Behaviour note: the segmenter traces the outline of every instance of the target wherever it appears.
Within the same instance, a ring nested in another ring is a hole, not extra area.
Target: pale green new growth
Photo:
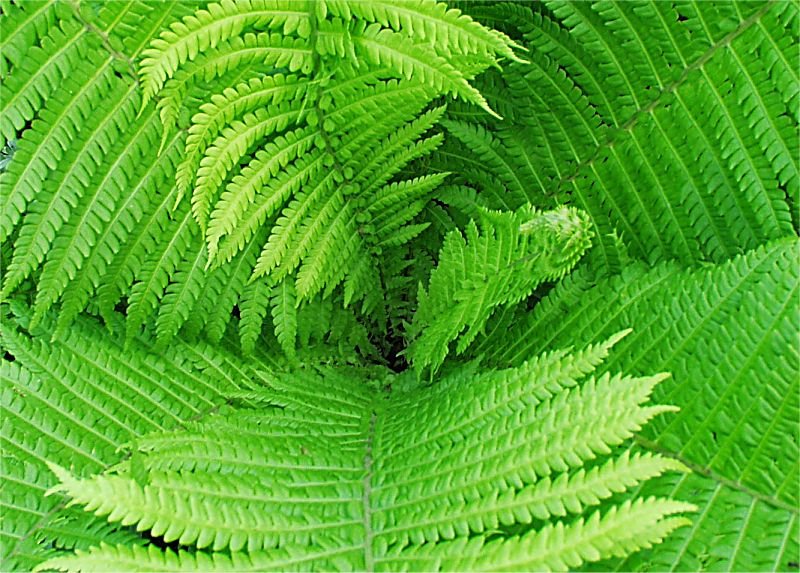
[[[455,352],[462,354],[481,332],[492,313],[498,307],[514,305],[526,298],[543,282],[559,279],[570,270],[590,245],[592,233],[587,218],[575,209],[564,207],[552,211],[538,212],[528,206],[516,212],[485,212],[481,214],[481,233],[474,222],[468,226],[465,238],[457,229],[446,236],[437,268],[431,273],[430,286],[419,291],[419,304],[410,333],[413,339],[407,351],[415,367],[420,370],[430,365],[436,371],[447,355],[449,343],[460,336]]]

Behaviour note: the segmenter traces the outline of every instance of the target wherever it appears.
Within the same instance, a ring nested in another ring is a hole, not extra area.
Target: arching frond
[[[186,368],[187,360],[202,361],[202,356],[178,351],[170,361],[150,353],[140,344],[132,345],[123,353],[123,341],[110,335],[91,320],[80,319],[64,332],[61,341],[50,341],[54,324],[48,320],[44,324],[45,336],[31,337],[23,328],[31,317],[25,308],[16,304],[17,318],[8,316],[8,308],[4,305],[0,341],[5,356],[0,363],[0,379],[2,383],[2,450],[3,498],[2,557],[3,567],[33,568],[54,549],[85,549],[103,542],[112,543],[140,544],[141,540],[134,533],[64,508],[64,500],[43,495],[55,483],[45,463],[61,463],[84,475],[109,467],[119,459],[118,448],[132,438],[156,430],[179,426],[222,403],[224,392],[249,387],[236,381],[209,376],[198,377]]]
[[[329,563],[322,551],[338,554],[336,568],[449,568],[494,556],[487,563],[537,559],[545,568],[560,569],[654,544],[688,520],[673,515],[694,510],[691,504],[655,498],[619,503],[612,496],[665,471],[685,469],[680,463],[652,454],[615,453],[609,446],[619,445],[648,420],[673,408],[643,405],[661,377],[590,376],[617,338],[571,355],[562,352],[544,355],[516,369],[476,374],[468,368],[445,377],[432,387],[401,390],[387,396],[382,388],[394,378],[383,370],[325,369],[319,372],[272,373],[264,389],[236,394],[240,399],[273,405],[266,408],[237,408],[176,431],[156,432],[134,441],[135,456],[109,472],[85,478],[53,463],[50,467],[62,483],[49,492],[63,492],[91,513],[197,549],[196,557],[213,568],[231,565],[217,552],[254,563],[291,551],[290,569],[300,559],[320,567]],[[141,566],[158,570],[183,557],[108,545],[47,561],[42,567],[61,569],[123,565],[131,551],[145,560]],[[555,448],[541,448],[543,435],[553,442]],[[527,532],[521,539],[510,533],[515,526]],[[599,463],[587,472],[582,467],[594,459]],[[570,522],[557,519],[561,514],[574,517]],[[554,494],[553,487],[564,487],[563,495]],[[475,496],[493,490],[496,497]],[[442,402],[457,406],[442,411]],[[466,452],[481,452],[467,461]]]
[[[521,317],[511,329],[511,336],[519,342],[500,348],[487,339],[475,347],[475,354],[485,353],[493,365],[518,364],[531,354],[582,343],[599,331],[610,333],[623,324],[639,325],[619,346],[619,352],[608,366],[641,372],[654,369],[670,370],[674,376],[656,392],[655,400],[681,405],[682,410],[670,424],[656,423],[642,434],[648,444],[690,463],[700,475],[691,483],[698,483],[710,513],[702,523],[728,519],[727,502],[750,509],[763,518],[762,527],[750,529],[745,521],[729,525],[740,537],[743,546],[766,535],[789,539],[796,524],[798,446],[791,437],[800,405],[796,367],[799,360],[796,341],[798,273],[797,269],[798,241],[784,239],[722,265],[689,271],[672,264],[649,269],[638,265],[611,279],[559,286],[529,316]],[[696,552],[702,552],[716,528],[698,524],[692,534],[674,542],[688,547],[687,561],[670,561],[671,565],[696,563]],[[746,557],[733,552],[718,557],[728,567]],[[755,552],[767,560],[775,559],[782,550],[779,542],[768,552]],[[669,481],[659,491],[687,486]],[[652,557],[659,563],[670,558],[667,551]],[[638,568],[639,560],[624,564],[621,569]],[[748,567],[757,568],[753,560]]]

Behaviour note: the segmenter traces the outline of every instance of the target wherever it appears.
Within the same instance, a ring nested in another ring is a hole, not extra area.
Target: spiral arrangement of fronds
[[[800,362],[798,276],[800,7],[796,1],[633,1],[241,0],[0,0],[0,346],[1,418],[0,558],[3,570],[133,571],[240,570],[792,570],[799,561]]]

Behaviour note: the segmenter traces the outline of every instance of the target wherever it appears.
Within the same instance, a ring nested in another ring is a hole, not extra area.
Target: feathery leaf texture
[[[721,262],[770,240],[798,232],[798,142],[797,138],[798,54],[787,49],[799,41],[797,2],[717,3],[608,2],[592,3],[549,0],[539,4],[502,3],[475,11],[489,22],[514,28],[524,39],[529,66],[511,62],[502,73],[485,74],[473,82],[489,102],[507,102],[497,106],[502,113],[513,107],[509,121],[497,122],[483,116],[454,115],[444,123],[455,138],[432,165],[437,168],[461,173],[464,180],[491,196],[499,180],[512,202],[502,208],[514,209],[526,201],[545,206],[531,196],[551,196],[588,212],[596,236],[595,255],[609,272],[618,272],[628,255],[654,263],[665,260]]]
[[[468,225],[465,238],[457,229],[445,237],[438,265],[431,274],[428,290],[420,289],[418,306],[410,333],[414,339],[407,350],[416,369],[431,366],[435,371],[446,358],[449,343],[459,337],[456,352],[463,353],[483,329],[492,312],[498,307],[514,305],[528,297],[537,286],[545,281],[559,279],[570,270],[589,247],[592,233],[586,216],[573,208],[563,207],[553,211],[537,212],[528,206],[516,212],[484,212],[481,233],[474,222]]]
[[[657,389],[653,399],[680,406],[682,411],[665,424],[655,421],[641,434],[641,440],[690,464],[703,478],[700,489],[711,496],[703,498],[709,512],[689,535],[675,537],[674,546],[683,548],[677,555],[666,549],[622,566],[622,570],[638,569],[651,558],[651,568],[700,567],[707,546],[718,536],[717,529],[702,524],[724,522],[723,531],[742,533],[729,553],[716,553],[713,561],[730,570],[736,563],[749,570],[774,569],[781,552],[789,555],[777,569],[781,569],[798,554],[796,539],[800,452],[796,422],[800,412],[797,326],[800,320],[798,259],[800,246],[795,238],[775,242],[720,266],[689,271],[668,263],[649,269],[641,265],[629,266],[623,274],[603,280],[578,280],[560,285],[533,310],[513,326],[498,324],[486,327],[495,337],[488,336],[471,351],[485,356],[489,364],[504,367],[520,363],[532,353],[586,343],[587,337],[610,333],[625,323],[639,326],[621,343],[606,367],[639,373],[660,368],[674,375]],[[755,521],[729,522],[727,498],[738,507],[751,508]],[[761,546],[763,535],[782,541]],[[757,544],[760,550],[747,554],[748,542]],[[497,346],[500,331],[503,341],[518,341]]]
[[[161,570],[178,560],[184,566],[223,568],[239,563],[290,569],[300,560],[312,567],[374,569],[457,569],[472,558],[475,567],[489,555],[504,556],[498,562],[511,564],[532,543],[542,566],[555,570],[648,546],[689,520],[675,515],[693,511],[693,505],[654,497],[617,504],[616,495],[665,472],[686,470],[682,464],[657,454],[633,452],[623,444],[650,419],[675,410],[671,407],[646,405],[651,392],[666,376],[636,377],[592,374],[627,331],[580,351],[546,353],[516,368],[479,373],[469,366],[449,374],[430,387],[414,386],[388,391],[397,376],[382,368],[276,369],[256,359],[210,352],[201,345],[178,346],[179,354],[160,356],[138,349],[139,378],[127,377],[127,364],[114,363],[110,352],[117,343],[90,320],[81,321],[71,345],[57,346],[59,353],[82,352],[90,339],[93,353],[107,353],[124,387],[93,379],[89,368],[76,373],[75,399],[95,399],[103,391],[131,397],[107,412],[111,422],[125,409],[139,419],[126,438],[128,454],[121,457],[109,425],[107,456],[82,467],[66,457],[43,457],[60,483],[47,476],[45,504],[62,492],[70,500],[55,512],[75,512],[75,503],[111,525],[98,546],[49,559],[36,567],[89,570],[99,566],[129,570],[126,556],[137,555],[145,559],[135,569]],[[36,362],[61,363],[47,353],[40,337],[26,335],[27,309],[18,305],[19,323],[4,330],[3,342],[30,371],[9,363],[9,387],[45,396],[48,372]],[[158,382],[147,375],[151,367],[167,372],[158,381],[178,400],[185,400],[184,413],[170,422],[150,414],[144,387]],[[113,526],[131,527],[197,549],[196,553],[153,552],[115,538]],[[215,360],[227,360],[231,372],[251,372],[255,381],[218,380],[215,389],[228,388],[228,407],[206,393],[216,375]],[[52,436],[34,446],[44,454],[45,444],[79,444],[87,419],[55,427]],[[16,448],[26,448],[24,416],[9,441]],[[59,411],[47,406],[33,419],[40,424]]]
[[[330,294],[346,280],[350,285],[348,304],[362,299],[373,289],[383,247],[403,245],[426,227],[412,221],[424,205],[422,192],[397,195],[397,205],[410,204],[397,218],[385,221],[370,206],[405,165],[436,149],[441,135],[415,143],[442,113],[419,113],[438,94],[453,93],[480,103],[482,98],[466,79],[499,58],[514,58],[515,41],[431,0],[396,5],[388,2],[354,8],[357,20],[352,30],[338,18],[350,13],[345,3],[332,3],[328,17],[302,2],[277,0],[201,4],[165,3],[161,14],[148,2],[115,3],[92,11],[62,2],[10,6],[3,14],[5,34],[3,68],[11,83],[3,82],[3,143],[16,141],[16,159],[0,177],[3,199],[1,240],[13,243],[12,261],[2,283],[2,299],[8,299],[32,277],[38,283],[34,324],[52,307],[61,303],[63,329],[98,295],[105,315],[121,300],[129,300],[129,335],[155,319],[159,342],[166,345],[189,321],[210,281],[207,270],[216,272],[215,284],[243,268],[232,261],[274,225],[252,270],[254,278],[276,271],[275,282],[294,279],[299,303]],[[386,108],[393,109],[392,120],[377,126],[368,117]],[[462,74],[460,57],[467,54],[484,62]],[[351,42],[358,59],[325,48]],[[199,233],[179,205],[188,194]],[[172,178],[177,190],[157,193]],[[238,282],[232,301],[242,296],[245,284]],[[198,239],[206,239],[207,255],[201,255]],[[198,327],[218,334],[217,323]],[[133,200],[126,197],[129,186],[138,189]]]
[[[791,570],[799,561],[798,452],[800,163],[800,4],[795,1],[660,1],[216,0],[0,0],[0,383],[1,569],[160,570]]]
[[[124,349],[124,340],[111,336],[93,319],[80,319],[65,332],[64,340],[50,343],[50,335],[56,327],[55,321],[46,320],[38,336],[27,335],[31,311],[15,302],[10,309],[4,305],[3,312],[13,311],[16,316],[4,314],[0,331],[0,344],[5,355],[0,365],[2,385],[2,460],[0,470],[3,476],[2,569],[30,569],[46,556],[48,543],[58,548],[87,548],[103,542],[142,543],[141,539],[132,532],[95,520],[86,520],[87,515],[63,509],[63,501],[43,496],[46,489],[56,484],[46,463],[59,463],[84,476],[107,468],[119,460],[118,448],[132,439],[154,431],[178,427],[224,403],[224,393],[251,388],[251,383],[226,375],[215,363],[219,358],[200,347],[172,348],[167,357],[158,357],[142,343]],[[196,372],[211,368],[217,373],[197,376]]]

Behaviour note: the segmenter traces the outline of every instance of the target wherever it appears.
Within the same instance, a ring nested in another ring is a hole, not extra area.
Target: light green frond
[[[249,205],[237,225],[225,239],[217,251],[217,261],[227,261],[241,249],[268,217],[275,213],[288,198],[295,194],[299,195],[298,190],[309,180],[319,174],[323,167],[324,154],[317,149],[308,152],[295,163],[291,164],[276,177],[270,180],[269,184],[255,197],[255,201]],[[330,177],[326,181],[331,184]],[[255,272],[259,269],[257,264]]]
[[[263,107],[268,107],[290,101],[302,95],[306,86],[304,82],[300,82],[296,76],[275,75],[251,79],[212,97],[209,102],[202,104],[199,113],[194,115],[187,137],[185,155],[177,171],[176,180],[182,196],[188,193],[193,183],[202,158],[208,147],[232,120]]]
[[[194,239],[186,251],[191,255],[182,261],[171,278],[164,295],[159,304],[158,315],[156,322],[156,336],[157,344],[162,347],[176,335],[181,327],[189,318],[190,314],[194,309],[201,290],[205,277],[203,270],[206,265],[208,256],[207,249],[201,237],[195,235]]]
[[[461,354],[482,330],[492,312],[497,306],[514,304],[528,296],[537,285],[546,280],[560,277],[572,268],[588,247],[591,235],[585,215],[568,208],[539,213],[525,208],[518,213],[486,212],[481,234],[474,222],[468,227],[466,239],[456,230],[446,237],[437,268],[432,273],[428,289],[420,292],[419,303],[411,333],[413,339],[407,352],[418,370],[429,366],[436,370],[447,354],[449,343],[460,337],[456,351]]]
[[[427,546],[410,556],[413,570],[428,570],[432,569],[490,571],[498,566],[507,571],[568,571],[587,561],[594,561],[606,557],[633,552],[659,543],[675,530],[691,523],[687,517],[671,517],[676,514],[696,510],[692,504],[649,498],[625,503],[612,509],[604,515],[597,511],[589,517],[567,524],[560,522],[537,531],[499,543],[485,542],[482,538],[469,542],[455,542],[448,549],[455,558],[442,556],[443,551],[426,551]],[[390,570],[402,563],[402,559],[395,560],[388,558],[384,570]],[[615,541],[608,540],[612,534]]]
[[[314,236],[314,231],[309,229],[303,231],[313,242],[313,246],[305,257],[298,270],[296,284],[298,293],[301,299],[310,299],[327,286],[330,291],[344,276],[345,265],[349,261],[356,260],[363,255],[363,243],[352,204],[349,200],[339,208],[334,205],[335,214],[326,222],[322,219],[318,224],[323,230],[318,236]]]
[[[127,313],[126,330],[129,336],[136,334],[155,310],[169,283],[170,278],[177,269],[199,232],[193,224],[190,210],[187,205],[178,216],[166,224],[167,232],[154,238],[154,244],[150,251],[146,252],[141,268],[137,269],[134,275],[136,281],[130,290]]]
[[[489,29],[478,23],[456,9],[449,9],[444,3],[431,0],[419,0],[412,2],[397,3],[378,0],[378,1],[343,3],[334,2],[329,5],[330,12],[345,19],[350,17],[341,9],[345,7],[359,17],[371,22],[378,22],[382,25],[404,33],[411,37],[432,42],[440,54],[449,56],[455,53],[475,53],[485,55],[496,53],[511,60],[520,61],[512,49],[521,47],[503,34]]]
[[[253,351],[255,344],[261,333],[263,321],[269,309],[269,304],[272,297],[273,289],[272,283],[265,280],[252,280],[243,290],[238,303],[240,314],[239,333],[243,352],[248,355]]]
[[[289,0],[246,0],[242,2],[225,1],[209,4],[208,9],[196,11],[192,16],[184,17],[182,21],[173,24],[144,51],[139,75],[143,86],[143,106],[156,95],[181,64],[193,59],[201,52],[215,48],[221,43],[237,36],[247,28],[258,27],[281,31],[285,34],[297,33],[302,37],[307,36],[309,29],[309,16],[305,7]]]
[[[151,433],[136,440],[131,460],[94,477],[80,477],[56,465],[50,466],[62,482],[50,492],[62,491],[87,511],[199,550],[193,556],[212,568],[228,564],[227,557],[245,564],[291,551],[293,559],[281,566],[325,566],[329,554],[337,554],[339,568],[458,568],[459,562],[479,568],[488,554],[505,564],[531,558],[558,569],[567,561],[572,566],[651,545],[688,520],[670,515],[694,510],[692,505],[656,497],[616,503],[614,495],[667,470],[684,470],[682,465],[654,454],[639,455],[611,450],[648,418],[671,408],[644,406],[650,392],[662,377],[637,378],[610,376],[582,381],[620,336],[572,356],[564,352],[546,355],[524,368],[476,374],[468,367],[430,387],[421,387],[390,395],[381,389],[395,377],[385,371],[348,368],[266,374],[261,390],[235,393],[243,406],[173,431]],[[139,549],[102,547],[45,563],[42,567],[92,567],[100,563],[124,563],[128,555],[141,554],[146,563],[160,569],[177,557],[169,552],[144,556]],[[577,516],[574,522],[552,521],[562,506]],[[542,447],[544,436],[564,444],[563,451]],[[585,461],[598,456],[603,462],[583,470]],[[473,407],[440,408],[444,396],[446,403]],[[257,400],[262,407],[246,407],[247,400]],[[517,527],[523,537],[506,530],[502,527]],[[482,491],[496,491],[496,497],[475,494]]]
[[[353,182],[362,186],[366,193],[372,193],[396,174],[406,165],[413,160],[429,153],[430,145],[424,150],[417,153],[411,152],[417,139],[439,121],[446,109],[442,106],[428,111],[391,134],[380,146],[364,165],[360,166],[360,172]],[[437,134],[431,137],[439,143],[442,139],[441,135]]]
[[[341,192],[334,191],[336,183],[334,176],[335,171],[328,171],[321,178],[314,180],[295,196],[283,210],[273,226],[270,236],[259,257],[253,272],[253,277],[260,277],[272,271],[288,256],[290,260],[281,268],[284,275],[294,270],[307,251],[313,239],[308,233],[321,231],[318,221],[327,221],[342,204]],[[288,180],[299,187],[300,182],[296,176]],[[321,169],[322,154],[316,162]],[[304,241],[303,237],[310,237]],[[283,193],[287,191],[279,190]]]
[[[218,244],[221,238],[233,232],[248,206],[254,202],[257,193],[262,192],[266,184],[291,162],[307,153],[314,144],[318,134],[308,127],[289,132],[284,136],[279,136],[256,153],[255,159],[239,174],[235,176],[221,196],[210,216],[206,237],[209,247],[209,259],[213,260],[216,255]]]
[[[295,354],[297,331],[297,296],[292,280],[284,279],[274,288],[274,295],[271,302],[271,311],[276,337],[286,355],[292,358]]]
[[[310,51],[304,48],[293,50],[291,45],[283,47],[285,40],[277,34],[247,34],[225,43],[213,52],[201,55],[189,65],[184,66],[177,70],[174,77],[167,81],[161,93],[157,105],[162,122],[166,131],[175,126],[186,96],[193,84],[204,82],[207,84],[229,72],[253,66],[257,69],[268,70],[285,65],[293,72],[310,63]]]
[[[300,545],[283,547],[249,554],[238,553],[230,554],[180,551],[176,553],[170,550],[162,551],[152,546],[145,548],[138,547],[101,545],[88,551],[77,551],[75,556],[56,557],[48,562],[48,567],[59,570],[72,571],[77,565],[82,571],[102,573],[112,570],[151,572],[214,571],[286,571],[305,570],[315,566],[328,570],[344,568],[359,554],[359,547],[349,547],[337,549],[322,549],[309,553],[306,547]]]
[[[231,123],[205,152],[197,172],[197,179],[192,199],[192,209],[196,220],[202,227],[206,225],[212,202],[215,198],[220,186],[231,170],[259,140],[277,131],[281,131],[301,119],[301,107],[298,102],[280,104],[269,112],[263,108],[245,116],[242,120]]]
[[[416,81],[429,86],[444,94],[450,94],[474,103],[493,115],[497,116],[489,107],[484,98],[464,77],[461,73],[433,50],[428,48],[423,44],[415,44],[409,38],[375,24],[367,26],[361,25],[347,31],[355,45],[372,65],[380,67],[387,67],[404,79]],[[343,32],[338,31],[341,25],[335,21],[329,25],[325,23],[321,26],[320,35],[342,36]]]

